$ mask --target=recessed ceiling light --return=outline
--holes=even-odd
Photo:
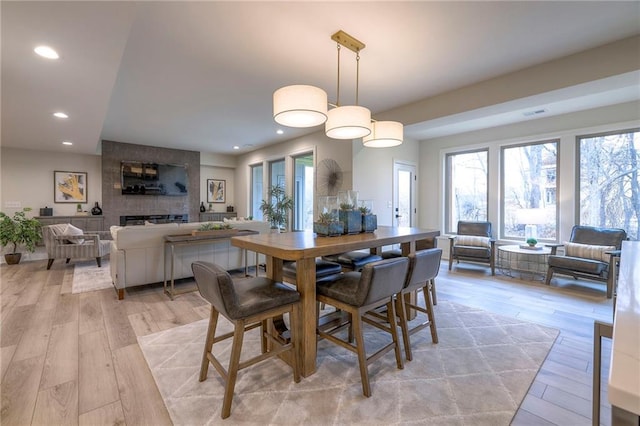
[[[34,52],[43,57],[50,59],[58,59],[59,57],[58,53],[53,49],[51,47],[42,45],[43,46],[37,46],[34,50]]]
[[[239,150],[240,148],[240,147],[236,145],[234,146],[233,147],[234,150]]]
[[[57,118],[65,119],[69,117],[68,116],[66,113],[62,112],[56,112],[52,114]]]
[[[74,144],[70,141],[63,141],[62,144],[65,145],[70,146]]]
[[[279,135],[281,135],[285,132],[281,129],[279,129],[275,132]]]

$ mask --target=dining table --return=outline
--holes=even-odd
[[[369,249],[373,253],[381,253],[383,246],[400,244],[403,256],[416,251],[416,240],[434,239],[441,234],[438,230],[407,227],[378,226],[375,232],[327,237],[317,235],[310,230],[278,233],[263,233],[252,235],[231,237],[231,243],[235,246],[266,255],[266,276],[274,280],[282,281],[283,275],[282,270],[284,261],[297,261],[296,287],[301,296],[301,320],[292,334],[294,341],[300,352],[301,372],[304,377],[312,375],[316,368],[317,343],[316,330],[316,298],[315,259],[322,256],[343,253],[355,250]]]

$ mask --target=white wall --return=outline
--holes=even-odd
[[[204,203],[206,208],[208,209],[207,195],[207,179],[225,180],[226,198],[224,203],[212,203],[212,210],[216,212],[226,212],[227,205],[235,206],[235,168],[219,167],[205,165],[201,165],[200,174],[200,200]]]
[[[358,191],[359,199],[374,200],[374,212],[377,216],[378,225],[394,226],[394,215],[392,209],[394,174],[394,162],[399,161],[415,165],[418,171],[419,145],[417,141],[406,138],[402,145],[389,148],[365,148],[360,141],[354,141],[352,145],[353,149],[353,189]],[[420,206],[420,191],[417,187],[416,194],[416,205]]]
[[[84,210],[90,210],[96,201],[102,202],[102,182],[101,159],[100,155],[89,155],[65,153],[34,151],[3,147],[1,159],[0,189],[1,210],[10,215],[24,207],[29,207],[33,208],[32,216],[38,216],[40,208],[47,206],[52,207],[54,215],[74,215],[76,211],[76,203],[54,203],[54,171],[64,171],[87,172],[87,203],[82,205]],[[20,208],[8,207],[8,203],[19,202]]]
[[[427,228],[436,228],[444,232],[444,157],[446,153],[485,147],[489,149],[489,218],[497,232],[500,220],[499,215],[500,201],[499,186],[499,152],[501,147],[506,145],[552,139],[560,139],[559,154],[559,168],[557,177],[560,217],[558,242],[569,240],[571,228],[575,223],[576,182],[575,177],[576,153],[576,136],[581,135],[640,127],[640,101],[622,104],[553,117],[538,119],[512,125],[421,141],[420,148],[419,186],[422,194],[419,205],[419,226]]]

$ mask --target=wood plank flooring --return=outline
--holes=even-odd
[[[119,302],[113,289],[80,294],[70,294],[74,265],[56,262],[50,271],[46,271],[46,260],[33,260],[14,266],[0,265],[0,317],[2,322],[0,339],[1,389],[2,396],[0,421],[1,425],[58,424],[65,425],[148,424],[161,425],[172,423],[136,340],[138,336],[208,318],[208,307],[197,293],[182,294],[173,302],[163,295],[161,285],[138,287],[128,291],[125,300]],[[554,280],[551,289],[538,281],[528,281],[501,276],[491,277],[486,267],[463,264],[449,272],[444,262],[437,280],[438,298],[528,320],[559,329],[560,334],[514,419],[514,425],[590,425],[593,328],[593,320],[612,321],[612,301],[605,299],[603,286],[596,284],[578,285],[572,280]],[[610,410],[606,395],[610,342],[603,338],[603,386],[601,424],[610,425]]]

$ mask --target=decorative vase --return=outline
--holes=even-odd
[[[205,212],[206,210],[205,205],[204,207],[204,202],[201,202],[200,208],[200,212]]]
[[[343,223],[344,227],[343,233],[348,234],[359,234],[362,230],[362,213],[358,210],[339,210],[339,220]]]
[[[92,215],[102,215],[102,210],[100,207],[98,202],[95,202],[95,204],[93,208],[91,210]]]
[[[325,223],[317,222],[313,222],[313,231],[319,236],[337,236],[343,234],[344,229],[344,225],[340,222],[334,222]]]
[[[377,228],[377,215],[371,214],[363,214],[362,217],[362,232],[369,233],[374,232]]]

